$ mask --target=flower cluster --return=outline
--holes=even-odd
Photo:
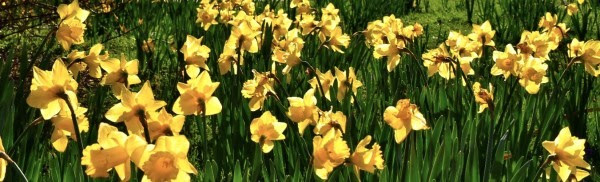
[[[423,27],[418,23],[411,25],[404,26],[404,24],[401,19],[397,18],[393,15],[386,16],[381,20],[376,20],[368,23],[366,30],[363,32],[366,39],[367,46],[373,46],[374,50],[373,54],[375,58],[387,57],[387,71],[392,72],[399,64],[401,60],[401,53],[407,53],[412,54],[408,48],[409,44],[413,43],[414,39],[423,34]]]

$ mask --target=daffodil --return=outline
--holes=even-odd
[[[238,49],[242,57],[244,54],[244,52],[254,53],[258,52],[259,47],[257,38],[261,33],[260,28],[261,26],[252,17],[247,15],[243,12],[241,12],[230,22],[233,26],[230,36],[225,45]]]
[[[223,75],[229,72],[233,69],[233,73],[237,75],[238,65],[243,65],[243,62],[238,62],[238,55],[235,50],[235,48],[231,48],[227,46],[226,45],[218,60],[219,70],[220,74]]]
[[[173,106],[173,110],[176,114],[191,115],[191,114],[198,115],[202,115],[207,116],[216,114],[221,112],[222,106],[218,98],[212,95],[219,85],[219,82],[212,82],[209,73],[204,71],[197,76],[192,76],[192,78],[187,81],[187,84],[183,83],[178,83],[177,88],[181,95],[178,97]]]
[[[396,106],[388,106],[384,112],[383,118],[387,124],[391,126],[394,131],[395,141],[400,144],[408,135],[412,130],[425,130],[429,129],[429,128],[424,117],[420,112],[415,104],[411,104],[409,99],[400,99],[396,104]]]
[[[343,140],[341,132],[336,130],[330,130],[323,136],[315,136],[313,139],[313,166],[317,175],[322,179],[325,180],[328,178],[329,173],[331,173],[334,168],[344,163],[346,159],[350,156],[350,150],[345,140]]]
[[[347,119],[343,112],[339,111],[335,112],[331,111],[326,111],[328,112],[322,112],[315,126],[314,131],[315,134],[324,135],[329,131],[332,130],[338,130],[345,134],[346,130],[346,123]]]
[[[473,26],[472,33],[468,35],[469,38],[474,41],[478,41],[480,43],[484,45],[491,46],[495,46],[495,44],[493,40],[492,40],[496,32],[493,30],[489,21],[485,21],[483,24],[479,25],[474,24]]]
[[[126,89],[132,85],[141,83],[141,79],[137,76],[138,72],[139,61],[136,59],[127,62],[125,55],[123,53],[120,60],[118,59],[112,58],[105,61],[101,62],[101,68],[105,70],[107,73],[101,80],[100,84],[105,85],[110,85],[116,97],[120,98],[121,92],[123,87],[119,87],[119,83],[124,85]]]
[[[101,68],[100,66],[101,62],[107,59],[108,59],[108,54],[100,55],[101,52],[103,48],[103,44],[95,44],[90,50],[88,54],[84,59],[84,61],[86,64],[88,68],[90,76],[94,77],[95,78],[101,78],[102,76]]]
[[[292,0],[290,3],[290,8],[296,8],[297,15],[298,14],[303,14],[308,13],[311,11],[310,8],[310,1],[308,0]]]
[[[314,90],[319,90],[320,88],[318,87],[322,87],[325,97],[329,100],[331,100],[330,92],[330,88],[334,85],[335,78],[329,69],[327,72],[323,73],[318,69],[316,69],[316,76],[309,80],[309,83]],[[319,78],[317,81],[317,77]],[[319,82],[320,80],[320,84],[319,86]]]
[[[34,72],[31,86],[30,88],[31,92],[27,98],[26,103],[35,108],[39,108],[42,116],[45,120],[49,120],[63,109],[67,109],[66,100],[69,100],[74,107],[78,103],[76,94],[78,85],[76,81],[72,78],[63,62],[58,58],[54,63],[51,71],[46,71],[42,70],[36,66],[34,66],[33,71]]]
[[[80,44],[84,43],[83,35],[87,26],[83,23],[89,15],[89,11],[81,9],[77,0],[76,0],[69,4],[61,4],[57,9],[57,11],[61,20],[56,32],[56,36],[59,43],[60,43],[64,50],[69,50],[72,44]]]
[[[243,87],[241,91],[243,97],[250,98],[249,105],[251,111],[255,111],[262,108],[267,97],[269,93],[275,94],[274,88],[273,88],[275,80],[272,76],[270,72],[263,73],[253,70],[254,78],[243,83]]]
[[[335,6],[331,3],[329,3],[326,7],[321,9],[321,14],[322,12],[320,24],[321,22],[321,27],[323,27],[323,30],[322,30],[325,35],[330,36],[330,32],[334,31],[337,27],[341,21],[341,19],[339,15],[339,9],[335,8]]]
[[[585,154],[585,139],[580,139],[572,135],[568,127],[564,127],[560,132],[554,141],[544,141],[542,145],[550,154],[549,158],[548,158],[551,162],[552,166],[562,181],[580,181],[584,178],[591,174],[584,169],[590,170],[591,168],[590,164],[583,159]]]
[[[503,75],[506,81],[510,75],[517,76],[518,76],[518,72],[521,65],[520,58],[521,60],[521,55],[517,53],[511,44],[507,44],[504,52],[496,51],[493,52],[493,59],[495,63],[491,70],[491,74],[496,76],[499,75]]]
[[[64,50],[69,50],[72,45],[74,44],[78,45],[79,44],[83,44],[85,41],[83,36],[86,29],[86,25],[82,23],[83,22],[78,19],[73,18],[69,18],[62,21],[56,31],[56,35],[58,43],[62,46]]]
[[[549,60],[549,52],[557,47],[551,47],[550,43],[554,43],[548,39],[550,39],[547,33],[543,32],[535,31],[531,32],[527,31],[524,31],[521,36],[521,40],[517,46],[519,49],[521,54],[528,55],[528,54],[532,55],[537,58],[542,58],[545,62],[545,60]]]
[[[287,114],[290,119],[294,122],[298,123],[299,131],[301,135],[305,129],[309,125],[316,125],[318,118],[318,113],[319,109],[316,105],[318,101],[314,95],[315,89],[310,89],[305,93],[303,98],[297,97],[289,97],[287,98],[290,104]]]
[[[385,37],[388,43],[386,44],[380,44],[375,46],[375,50],[373,54],[375,58],[387,57],[387,67],[388,73],[392,71],[397,67],[400,62],[401,57],[400,53],[405,50],[405,42],[402,40],[397,39],[395,34],[389,34],[385,36]]]
[[[210,70],[206,64],[207,59],[209,58],[210,53],[211,49],[206,46],[201,44],[203,37],[197,38],[191,35],[188,35],[186,41],[180,50],[181,53],[183,53],[186,66],[186,71],[188,75],[198,75],[200,72],[200,68],[206,70]]]
[[[185,120],[185,116],[179,115],[174,116],[167,112],[166,108],[163,107],[159,112],[151,113],[151,116],[148,125],[151,140],[156,140],[160,136],[167,135],[171,135],[178,136],[181,131],[183,127]]]
[[[336,52],[343,53],[345,52],[339,47],[343,47],[347,48],[350,42],[350,37],[346,34],[343,33],[341,27],[337,27],[332,30],[332,31],[327,40],[324,36],[319,36],[321,42],[326,42],[325,46],[331,49]]]
[[[452,61],[451,60],[450,56],[444,43],[441,43],[438,47],[437,49],[428,50],[427,52],[422,55],[423,61],[424,66],[427,67],[428,71],[428,76],[430,77],[439,72],[440,70],[441,65],[448,64]],[[445,68],[444,70],[441,71],[445,71]]]
[[[153,92],[149,82],[145,82],[140,91],[136,93],[129,91],[128,89],[124,89],[121,94],[121,103],[116,104],[108,110],[105,116],[108,120],[115,122],[124,122],[130,134],[136,134],[142,136],[144,130],[142,122],[149,122],[152,114],[162,107],[167,104],[163,101],[159,100],[155,100]]]
[[[311,34],[316,30],[314,29],[318,29],[319,27],[320,22],[316,20],[315,19],[314,15],[308,14],[303,14],[298,16],[300,17],[296,18],[300,20],[299,23],[300,27],[302,31],[302,35],[306,35]]]
[[[198,173],[194,166],[188,160],[187,155],[190,144],[186,137],[182,135],[176,136],[161,136],[157,139],[155,144],[132,146],[127,149],[127,153],[131,156],[131,160],[145,173],[142,181],[190,181],[190,173],[194,174]]]
[[[152,38],[148,38],[148,39],[143,41],[142,44],[142,49],[145,53],[149,53],[154,52],[155,48],[155,44]]]
[[[380,145],[376,143],[373,144],[369,150],[367,147],[371,142],[371,137],[372,136],[368,135],[359,142],[354,152],[351,156],[351,161],[354,167],[354,170],[357,175],[359,174],[359,170],[363,170],[373,174],[376,169],[382,170],[384,167],[384,161]]]
[[[278,122],[276,117],[272,115],[269,111],[266,111],[258,118],[253,119],[250,125],[251,139],[253,141],[260,144],[263,153],[269,153],[273,149],[274,145],[273,140],[284,140],[286,135],[283,135],[283,131],[287,128],[287,124],[283,122]]]
[[[54,128],[51,137],[51,141],[52,145],[56,150],[60,152],[64,152],[68,144],[68,137],[70,137],[75,141],[79,140],[76,136],[71,114],[70,109],[61,109],[57,115],[50,119],[53,124]],[[89,123],[88,118],[84,115],[88,108],[80,107],[82,106],[73,105],[78,126],[79,130],[78,132],[87,132],[89,129]]]
[[[75,18],[83,22],[89,16],[90,12],[86,10],[80,8],[78,1],[79,0],[75,0],[70,4],[61,4],[58,6],[57,11],[61,20],[72,18]]]
[[[108,172],[113,169],[115,170],[122,181],[128,181],[131,175],[130,158],[126,150],[126,144],[131,142],[132,138],[121,132],[115,127],[105,123],[100,123],[98,131],[98,136],[97,143],[88,146],[84,149],[82,158],[80,163],[86,167],[85,173],[90,176],[96,178],[102,177],[106,178],[109,177]]]
[[[519,76],[520,78],[519,82],[521,86],[523,86],[529,94],[536,94],[539,90],[541,83],[548,83],[548,78],[545,76],[548,65],[543,63],[542,59],[529,56],[524,62],[523,67]]]
[[[6,171],[8,163],[4,158],[0,158],[0,181],[4,181],[6,173]],[[5,148],[3,146],[2,138],[0,138],[0,152],[5,152]]]
[[[584,65],[585,71],[594,76],[597,77],[600,75],[600,41],[591,40],[586,42],[578,41],[577,39],[573,39],[572,43],[568,45],[569,49],[569,53],[568,56],[573,59],[578,63],[583,63]]]
[[[538,24],[539,27],[542,28],[546,29],[546,30],[550,29],[556,25],[558,21],[558,15],[554,14],[553,16],[550,12],[546,12],[546,13],[540,20]]]
[[[476,103],[480,105],[478,113],[482,113],[485,109],[491,107],[488,105],[493,104],[493,88],[491,84],[489,86],[489,90],[482,88],[481,89],[481,84],[479,82],[475,82],[472,87],[473,87],[473,90],[475,98]]]
[[[286,64],[286,67],[281,71],[285,74],[289,73],[293,67],[297,66],[301,61],[300,56],[301,58],[301,52],[303,48],[305,43],[301,37],[298,29],[292,29],[286,33],[284,40],[275,40],[274,43],[275,45],[273,50],[272,59],[273,61]]]
[[[217,15],[219,15],[219,10],[215,8],[216,1],[211,2],[213,3],[201,3],[200,7],[197,8],[197,16],[196,23],[201,23],[201,25],[205,31],[209,29],[211,25],[215,25],[219,23],[216,20]]]
[[[567,8],[567,13],[570,17],[571,16],[576,13],[577,13],[579,9],[578,8],[577,4],[573,3],[572,3],[568,5],[567,4],[566,10]]]
[[[357,93],[357,89],[363,85],[361,81],[358,80],[352,67],[349,67],[348,72],[344,71],[342,71],[336,67],[335,68],[335,75],[337,83],[338,83],[337,98],[338,101],[342,101],[345,97],[347,92],[351,89],[352,90],[352,94],[356,94]],[[354,98],[352,97],[351,96],[350,101],[352,103],[354,102]]]
[[[84,51],[73,50],[72,52],[67,55],[67,68],[71,73],[74,79],[77,79],[79,73],[87,68],[87,64],[84,62],[82,62],[83,58],[87,57],[86,56]]]

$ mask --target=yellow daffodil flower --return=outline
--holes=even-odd
[[[518,76],[518,70],[519,72],[521,62],[519,62],[521,59],[521,55],[517,53],[511,44],[507,44],[504,52],[498,51],[494,51],[493,54],[493,59],[495,62],[494,66],[492,68],[490,73],[495,76],[502,75],[503,75],[506,81],[510,75],[517,76]]]
[[[143,136],[144,129],[141,122],[145,119],[145,122],[149,122],[152,114],[162,107],[167,104],[163,101],[154,99],[154,95],[151,87],[149,81],[145,82],[140,91],[136,93],[132,92],[127,89],[122,90],[121,97],[122,95],[121,102],[116,104],[108,110],[105,116],[108,120],[115,122],[124,122],[130,134],[135,134]]]
[[[163,107],[159,112],[151,113],[150,112],[151,116],[148,125],[151,140],[156,140],[160,136],[167,135],[171,135],[178,136],[181,131],[184,125],[185,120],[185,116],[179,115],[174,116],[167,112],[167,110]]]
[[[219,82],[212,82],[209,73],[204,70],[200,75],[193,77],[185,83],[178,83],[177,88],[181,95],[178,97],[173,106],[173,110],[176,114],[191,115],[191,114],[198,115],[202,115],[207,116],[216,114],[221,112],[222,106],[218,98],[213,96],[212,95],[219,85]]]
[[[493,93],[493,88],[490,82],[489,91],[487,89],[481,88],[481,84],[479,82],[475,82],[472,87],[473,87],[473,90],[475,98],[476,103],[480,105],[478,112],[478,113],[482,113],[485,109],[490,107],[489,104],[493,104],[493,98],[494,100]]]
[[[88,146],[84,149],[82,158],[80,163],[86,167],[85,173],[94,178],[100,178],[98,177],[108,178],[109,176],[108,172],[113,169],[115,170],[122,181],[128,181],[131,176],[130,158],[126,150],[127,143],[131,143],[132,138],[121,132],[115,127],[105,123],[100,123],[98,131],[98,136],[97,143]]]
[[[31,92],[27,98],[27,104],[35,108],[39,108],[42,116],[45,120],[49,120],[61,111],[61,109],[68,110],[65,99],[69,100],[74,108],[78,103],[76,94],[78,85],[76,81],[72,78],[63,62],[58,58],[54,63],[51,71],[46,71],[42,70],[36,66],[34,66],[33,71],[34,72],[31,86],[30,88]]]
[[[591,170],[590,164],[586,162],[583,158],[585,154],[585,139],[580,139],[574,136],[572,136],[568,127],[564,127],[560,132],[554,141],[544,141],[542,145],[550,154],[549,159],[552,163],[551,162],[552,166],[562,181],[580,181],[584,178],[591,174],[587,171],[583,169]],[[584,168],[582,169],[577,169],[579,168]]]
[[[112,58],[105,61],[101,62],[101,68],[105,70],[107,73],[101,80],[100,84],[105,85],[110,85],[116,97],[120,99],[123,86],[122,88],[118,86],[122,83],[125,87],[123,88],[128,88],[132,85],[141,83],[141,79],[137,76],[138,72],[139,61],[136,59],[127,62],[125,55],[121,53],[121,59]]]
[[[354,167],[354,170],[357,175],[360,174],[358,170],[363,170],[373,174],[376,169],[382,170],[384,167],[384,161],[380,145],[376,143],[372,145],[371,149],[366,148],[371,142],[371,137],[372,136],[368,135],[359,142],[354,152],[351,156],[351,161]]]
[[[396,104],[396,106],[391,106],[387,107],[384,113],[383,117],[387,124],[391,126],[394,131],[395,141],[400,144],[408,135],[412,130],[425,130],[429,129],[429,128],[424,117],[420,112],[415,104],[411,104],[409,99],[400,99]]]
[[[548,34],[544,32],[544,33],[537,31],[532,32],[524,31],[521,36],[521,40],[517,46],[519,49],[521,54],[528,55],[528,54],[532,55],[537,58],[542,58],[545,62],[545,60],[549,60],[549,53],[554,47],[550,47],[552,42],[549,38]]]
[[[496,32],[496,31],[493,30],[489,21],[485,21],[483,24],[479,25],[474,24],[473,26],[472,33],[467,36],[473,41],[477,41],[482,44],[485,45],[494,47],[495,45],[494,41],[492,40]]]
[[[354,69],[355,68],[349,67],[349,68],[348,72],[344,71],[342,71],[336,67],[335,68],[335,74],[336,80],[338,84],[337,96],[337,100],[341,102],[344,98],[349,90],[350,89],[352,90],[352,94],[357,94],[357,89],[363,85],[361,81],[358,80],[355,74]],[[351,96],[350,101],[352,103],[354,102],[354,98],[352,97]]]
[[[305,93],[303,98],[297,97],[289,97],[287,98],[290,104],[287,114],[290,119],[294,122],[298,123],[299,133],[302,134],[305,129],[308,125],[316,125],[318,118],[318,113],[319,109],[316,105],[318,101],[314,95],[315,89],[310,89]]]
[[[347,119],[343,112],[339,111],[335,112],[331,111],[326,111],[328,112],[323,112],[321,113],[319,118],[314,129],[314,134],[325,135],[328,131],[333,130],[338,130],[345,134],[346,130],[346,121]]]
[[[90,12],[86,10],[80,8],[78,1],[79,0],[75,0],[70,4],[61,4],[58,6],[57,11],[61,20],[72,18],[75,18],[81,21],[81,22],[85,21],[88,16],[89,16]]]
[[[74,79],[77,79],[79,73],[87,68],[87,64],[84,62],[81,61],[86,57],[86,56],[84,51],[73,50],[72,52],[67,55],[68,64],[66,62],[67,68],[71,73]]]
[[[272,77],[270,72],[261,73],[253,69],[254,78],[245,82],[241,91],[243,97],[250,98],[249,105],[251,111],[255,111],[262,108],[267,97],[269,93],[275,94],[274,88],[273,88],[275,81]]]
[[[520,78],[519,82],[521,86],[523,86],[529,94],[536,94],[539,90],[541,83],[548,83],[548,78],[545,76],[548,65],[543,63],[542,59],[529,56],[524,62],[523,68],[521,69]]]
[[[180,50],[181,53],[183,53],[186,64],[186,71],[188,75],[198,75],[200,72],[200,68],[206,70],[210,70],[206,64],[207,59],[209,58],[210,53],[211,49],[206,46],[201,44],[203,37],[197,38],[191,35],[188,35],[186,41]]]
[[[567,5],[566,10],[567,8],[567,13],[570,17],[571,16],[576,13],[577,13],[579,9],[578,10],[578,5],[574,3],[570,3],[572,4]]]
[[[78,19],[73,18],[69,18],[62,21],[56,31],[57,42],[58,41],[64,50],[69,50],[72,45],[74,44],[79,45],[77,44],[82,44],[85,42],[83,36],[86,29],[86,25],[82,23],[83,22]]]
[[[308,14],[303,14],[298,16],[300,17],[296,18],[300,20],[299,23],[300,27],[302,31],[302,35],[306,35],[311,34],[315,31],[313,30],[320,28],[319,26],[320,22],[316,20],[315,19],[314,15]]]
[[[328,178],[329,173],[331,173],[334,168],[344,163],[346,159],[350,156],[350,150],[345,140],[343,140],[341,132],[336,130],[329,130],[329,132],[323,136],[315,136],[313,139],[313,166],[317,175],[322,179],[325,180]]]
[[[584,65],[585,71],[594,76],[597,77],[600,75],[600,41],[591,40],[586,42],[581,41],[581,42],[576,39],[573,39],[572,43],[568,45],[569,49],[569,57],[575,59],[576,63],[583,63]]]
[[[94,77],[95,78],[101,78],[102,76],[101,68],[100,66],[101,62],[108,59],[108,54],[100,55],[100,53],[103,49],[103,45],[101,44],[95,44],[90,50],[88,55],[84,58],[84,62],[85,62],[88,68],[90,76]]]
[[[546,13],[540,20],[538,24],[539,27],[548,30],[555,26],[557,24],[558,20],[558,15],[554,14],[553,16],[550,12],[546,12]]]
[[[320,79],[318,81],[316,77],[313,77],[310,81],[309,79],[309,83],[314,90],[318,90],[321,88],[318,88],[322,85],[325,96],[328,100],[331,100],[330,92],[330,88],[334,85],[335,78],[329,69],[327,72],[323,73],[318,69],[316,69],[316,74],[319,78]],[[319,87],[319,82],[320,80],[321,85]]]
[[[283,40],[278,40],[274,41],[275,46],[273,51],[272,58],[273,61],[286,64],[286,67],[281,71],[285,74],[289,73],[293,67],[297,66],[301,62],[300,55],[301,57],[301,52],[304,46],[304,42],[299,35],[299,29],[293,29],[288,31]]]
[[[251,139],[253,141],[260,144],[263,153],[269,153],[273,149],[274,145],[273,140],[284,140],[286,135],[283,135],[283,131],[287,128],[287,124],[283,122],[278,122],[276,117],[272,115],[269,111],[266,111],[258,118],[253,119],[250,125]]]
[[[57,115],[50,119],[53,124],[54,128],[51,137],[51,141],[52,145],[56,150],[60,152],[64,152],[68,144],[68,137],[70,137],[74,140],[77,141],[76,135],[74,133],[75,131],[72,119],[70,109],[62,109]],[[88,118],[84,115],[88,108],[80,107],[82,106],[73,105],[75,112],[76,119],[78,124],[79,132],[87,132],[89,129],[89,123]]]
[[[0,158],[0,181],[4,181],[6,173],[6,171],[8,163],[4,158]],[[3,146],[2,138],[0,138],[0,152],[5,152],[5,148]]]
[[[213,3],[201,3],[200,7],[197,8],[197,16],[196,23],[201,23],[201,25],[206,32],[209,29],[211,25],[215,25],[219,23],[216,20],[217,15],[219,15],[219,10],[215,8],[216,1],[211,2]]]
[[[326,42],[328,43],[324,45],[336,52],[343,53],[345,52],[339,47],[342,47],[347,48],[350,42],[350,37],[346,34],[342,33],[342,31],[341,27],[337,27],[332,30],[332,31],[329,37],[329,39],[325,40],[325,36],[319,36],[321,42]]]
[[[176,136],[161,136],[157,139],[155,144],[151,144],[147,145],[141,144],[137,146],[128,147],[127,151],[131,157],[132,161],[145,173],[142,181],[190,181],[190,173],[194,174],[198,173],[194,166],[188,161],[187,155],[190,144],[186,137],[182,135]],[[141,142],[144,140],[136,140]]]
[[[240,64],[239,65],[243,65],[243,62],[239,62],[238,61],[238,55],[235,50],[235,48],[231,48],[227,46],[226,45],[218,60],[219,70],[220,74],[223,75],[229,72],[233,69],[233,74],[237,74],[238,66],[238,62]]]

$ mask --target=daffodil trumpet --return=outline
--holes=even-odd
[[[10,156],[3,151],[0,151],[0,159],[3,159],[12,164],[19,173],[21,177],[22,177],[25,182],[28,182],[28,180],[27,178],[21,169],[17,164],[17,163],[10,158]]]

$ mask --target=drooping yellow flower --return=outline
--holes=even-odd
[[[335,112],[331,111],[327,111],[325,112],[321,112],[320,116],[315,126],[314,131],[315,134],[324,135],[329,131],[332,130],[338,130],[345,134],[346,130],[346,121],[347,119],[343,112],[339,111]]]
[[[542,59],[529,56],[524,62],[523,67],[519,76],[520,78],[519,82],[522,87],[524,87],[529,94],[536,94],[539,90],[541,83],[548,83],[548,78],[545,76],[548,65],[544,63]]]
[[[472,33],[468,35],[469,38],[474,41],[478,41],[480,43],[484,45],[491,46],[495,46],[495,44],[493,40],[492,40],[496,32],[493,30],[489,21],[485,21],[483,24],[479,25],[474,24],[473,26]]]
[[[569,49],[568,57],[575,59],[576,63],[583,63],[584,65],[585,71],[594,76],[597,77],[600,75],[600,41],[592,40],[586,42],[580,41],[573,39],[572,43],[568,45]]]
[[[83,35],[87,26],[83,23],[87,18],[89,14],[89,11],[80,8],[77,0],[76,0],[69,4],[61,4],[57,9],[57,11],[61,20],[58,28],[56,32],[56,36],[59,43],[60,43],[64,50],[69,50],[72,44],[80,44],[84,43]]]
[[[310,1],[308,0],[292,0],[290,3],[290,8],[297,8],[296,10],[297,14],[302,14],[309,13],[310,11]]]
[[[322,85],[325,96],[328,100],[331,100],[330,88],[334,85],[335,78],[329,69],[327,72],[323,73],[318,69],[316,69],[316,76],[309,80],[309,83],[314,90],[320,90],[320,86]],[[319,79],[318,81],[316,77],[318,77]],[[319,86],[319,81],[321,85]]]
[[[314,95],[315,89],[310,89],[305,93],[303,98],[297,97],[289,97],[287,98],[290,104],[287,114],[290,119],[294,122],[298,123],[299,133],[302,134],[305,129],[308,125],[316,125],[318,118],[318,113],[319,109],[316,105],[318,101]]]
[[[441,43],[438,47],[437,49],[428,50],[427,52],[422,55],[424,62],[423,61],[424,66],[428,68],[428,76],[430,77],[439,72],[440,70],[441,65],[448,64],[450,64],[451,59],[446,47],[445,43]]]
[[[177,88],[181,95],[178,97],[173,106],[173,110],[176,114],[191,115],[191,114],[198,115],[202,115],[207,116],[216,114],[221,112],[222,106],[218,98],[212,95],[219,85],[219,82],[212,82],[209,73],[204,71],[197,76],[192,76],[192,78],[187,81],[187,84],[183,83],[178,83]]]
[[[350,67],[349,68],[348,72],[344,71],[342,71],[336,67],[335,68],[335,74],[336,80],[338,84],[337,96],[337,100],[341,102],[345,97],[350,88],[352,90],[352,94],[357,94],[357,89],[363,85],[361,81],[357,79],[356,74],[355,76],[354,68]],[[354,98],[352,97],[351,96],[350,101],[352,103],[354,102]]]
[[[61,109],[68,110],[65,99],[68,99],[74,107],[78,104],[76,93],[78,85],[76,81],[70,76],[66,67],[60,59],[57,59],[54,63],[51,71],[46,71],[42,70],[36,66],[34,66],[33,71],[34,72],[31,86],[30,88],[31,92],[27,98],[27,104],[35,108],[39,108],[42,116],[44,120],[48,120],[57,114],[58,114]]]
[[[520,58],[521,60],[521,55],[517,53],[511,44],[507,44],[504,52],[496,51],[493,52],[493,59],[495,62],[494,66],[492,68],[490,73],[495,76],[502,75],[503,75],[506,81],[510,75],[517,76],[518,76],[518,72],[521,65]]]
[[[339,9],[336,9],[334,5],[330,2],[326,7],[321,9],[321,14],[322,12],[320,24],[323,29],[321,30],[326,36],[330,36],[330,33],[334,31],[338,26],[341,21],[341,19],[339,15]]]
[[[100,84],[105,85],[110,85],[116,97],[119,98],[123,87],[119,87],[120,84],[122,84],[126,87],[123,88],[128,88],[132,85],[136,84],[141,83],[141,79],[137,76],[138,72],[139,61],[136,59],[127,62],[125,55],[121,53],[121,59],[112,58],[105,61],[101,62],[101,68],[105,70],[107,73],[101,80]]]
[[[546,12],[546,13],[540,20],[538,24],[539,27],[548,30],[555,26],[557,24],[558,20],[558,15],[554,14],[553,16],[550,12]]]
[[[103,44],[95,44],[90,50],[88,54],[84,59],[84,61],[87,65],[89,72],[90,76],[94,77],[95,78],[100,78],[102,77],[101,66],[100,67],[101,62],[107,59],[108,59],[108,54],[100,55],[100,51],[101,52],[103,48]]]
[[[161,136],[157,139],[155,144],[143,145],[136,147],[130,147],[127,151],[130,155],[132,160],[144,173],[143,181],[190,181],[189,173],[197,174],[197,170],[195,168],[188,160],[187,155],[190,144],[186,137],[182,135],[176,136]]]
[[[397,102],[395,107],[391,106],[387,107],[384,113],[384,119],[388,125],[390,125],[394,131],[395,135],[395,141],[400,144],[408,135],[412,130],[425,130],[429,129],[429,128],[424,117],[420,112],[415,104],[411,104],[409,99],[402,99]]]
[[[69,62],[66,62],[67,68],[71,73],[74,79],[77,79],[79,73],[87,68],[87,64],[84,62],[82,62],[82,58],[83,60],[86,56],[84,51],[73,50],[72,52],[67,55],[67,61]]]
[[[199,8],[198,6],[197,11],[197,16],[196,23],[201,23],[201,25],[206,32],[209,29],[211,25],[215,25],[219,23],[216,20],[217,15],[219,15],[219,10],[215,8],[216,1],[211,2],[213,3],[201,3]]]
[[[383,33],[383,28],[387,25],[382,22],[382,20],[374,20],[376,21],[369,22],[365,31],[363,31],[363,35],[365,36],[365,42],[368,47],[375,45],[379,45],[384,43],[383,39],[385,35],[384,31]]]
[[[238,55],[235,50],[235,48],[230,48],[229,46],[225,46],[223,51],[220,55],[219,60],[218,58],[219,71],[221,75],[223,75],[229,72],[233,69],[233,74],[237,74],[238,67],[238,63],[239,65],[243,65],[243,62],[238,62]]]
[[[57,42],[58,41],[64,50],[69,50],[71,46],[71,45],[76,44],[76,45],[81,44],[85,42],[83,36],[86,29],[86,25],[82,23],[83,22],[78,19],[73,18],[69,18],[62,21],[56,31]]]
[[[328,178],[329,173],[331,173],[334,168],[344,163],[346,159],[350,156],[350,150],[347,144],[343,139],[340,131],[333,130],[329,130],[329,132],[323,136],[315,136],[313,139],[313,166],[317,175],[322,179],[325,180]]]
[[[128,181],[131,175],[130,158],[126,150],[127,144],[132,145],[133,138],[128,136],[124,133],[121,132],[115,127],[105,123],[100,123],[98,131],[98,143],[87,146],[83,151],[83,156],[80,163],[86,167],[85,173],[94,178],[104,177],[105,178],[109,177],[108,172],[113,169],[115,170],[122,181]]]
[[[347,48],[350,42],[350,38],[347,34],[343,33],[341,27],[335,27],[331,32],[328,39],[325,38],[324,34],[320,34],[319,37],[322,43],[323,42],[327,42],[325,45],[326,47],[331,49],[336,52],[343,53],[345,52],[339,47],[342,47]]]
[[[589,175],[589,171],[583,170],[584,169],[590,170],[591,168],[590,164],[586,162],[583,158],[585,154],[585,139],[580,139],[574,136],[572,136],[568,127],[564,127],[560,132],[554,141],[544,141],[542,145],[550,154],[549,158],[552,162],[552,166],[562,181],[580,181]],[[577,169],[582,167],[583,169]]]
[[[126,89],[122,90],[121,97],[121,103],[116,104],[108,110],[105,116],[108,120],[115,122],[124,122],[130,134],[135,134],[143,136],[144,129],[141,122],[145,119],[145,122],[149,122],[152,116],[157,110],[166,105],[164,101],[154,99],[154,95],[151,87],[148,81],[144,83],[141,89],[138,93],[134,93]]]
[[[253,70],[254,78],[243,83],[243,87],[241,91],[243,97],[250,98],[249,105],[251,111],[255,111],[262,108],[267,97],[269,93],[276,94],[273,87],[275,81],[270,72],[263,73]]]
[[[489,104],[493,104],[493,88],[490,82],[489,91],[487,89],[481,88],[481,84],[479,82],[475,82],[473,85],[473,90],[475,98],[476,103],[480,105],[478,113],[482,113],[486,108],[489,108]]]
[[[314,15],[310,14],[301,14],[303,15],[298,15],[299,23],[300,27],[302,31],[302,35],[306,35],[311,34],[315,31],[315,29],[321,28],[319,26],[320,22],[316,20],[315,19]]]
[[[387,34],[384,38],[386,39],[387,44],[383,44],[375,45],[375,50],[373,54],[375,58],[387,57],[387,68],[388,72],[392,72],[398,65],[400,62],[401,55],[400,54],[405,48],[405,42],[402,40],[397,39],[395,34]]]
[[[271,57],[273,61],[286,64],[286,67],[281,71],[285,74],[289,73],[293,67],[297,66],[301,61],[300,56],[301,58],[301,52],[304,46],[304,40],[298,35],[300,34],[298,29],[293,29],[288,31],[283,40],[274,40],[274,44],[273,53]]]
[[[538,31],[528,32],[530,31],[524,31],[521,36],[521,40],[517,46],[520,51],[520,53],[526,55],[530,54],[537,58],[542,58],[545,62],[545,60],[549,60],[549,52],[557,47],[551,47],[551,43],[553,43],[547,33],[543,33]]]
[[[160,136],[167,135],[171,135],[178,136],[181,131],[183,127],[185,120],[185,116],[179,115],[174,116],[167,112],[166,108],[163,107],[159,112],[152,113],[150,120],[148,122],[148,127],[150,134],[151,140],[156,140]]]
[[[70,137],[77,142],[78,139],[74,133],[75,131],[72,119],[70,110],[66,108],[61,110],[57,115],[50,119],[53,124],[54,128],[51,137],[51,141],[52,145],[56,150],[60,152],[64,152],[68,144],[68,137]],[[79,132],[87,132],[89,129],[89,123],[88,118],[84,115],[88,108],[80,107],[82,106],[73,105],[75,112],[76,119],[78,124]]]
[[[570,17],[571,16],[576,13],[577,13],[579,9],[578,10],[578,5],[574,3],[570,3],[572,4],[567,5],[566,10],[567,8],[567,13]]]
[[[263,153],[269,153],[273,149],[274,145],[273,140],[284,140],[286,135],[283,135],[283,131],[287,128],[287,124],[283,122],[278,122],[277,118],[270,113],[270,111],[266,111],[258,118],[253,119],[250,125],[251,139],[253,141],[260,144]]]
[[[355,173],[358,175],[360,170],[366,171],[370,173],[374,173],[375,169],[383,170],[384,166],[384,161],[382,153],[381,148],[378,143],[374,143],[370,149],[366,148],[371,142],[371,137],[372,136],[368,135],[359,142],[354,152],[351,157],[351,161],[354,166]]]
[[[188,35],[184,44],[180,50],[181,53],[183,53],[186,66],[186,71],[188,75],[197,75],[201,72],[200,68],[206,70],[210,70],[206,64],[207,59],[209,58],[210,53],[211,49],[206,46],[201,44],[203,37],[197,38],[191,35]]]
[[[4,181],[6,173],[6,171],[8,163],[4,158],[0,158],[0,181]],[[5,152],[5,150],[3,146],[2,138],[0,136],[0,152]]]
[[[245,52],[254,53],[258,52],[259,47],[257,38],[261,33],[260,29],[261,27],[257,22],[252,16],[248,16],[243,12],[239,12],[237,16],[230,22],[233,26],[230,36],[225,45],[234,48],[239,51],[242,57]]]
[[[78,1],[79,0],[75,0],[70,4],[61,4],[58,6],[57,11],[61,20],[72,18],[75,18],[81,21],[81,22],[85,21],[88,16],[89,16],[90,12],[86,10],[80,8]]]

